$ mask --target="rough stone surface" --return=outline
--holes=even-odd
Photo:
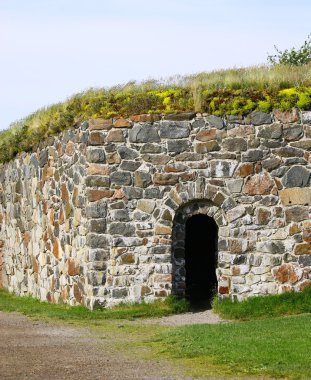
[[[302,113],[302,125],[296,111],[287,114],[274,111],[273,115],[255,112],[249,117],[218,117],[209,115],[179,114],[166,116],[138,115],[115,120],[93,119],[55,137],[49,145],[34,152],[24,153],[0,168],[0,286],[20,295],[28,294],[49,302],[74,304],[83,304],[91,309],[101,306],[111,306],[126,301],[150,301],[167,296],[172,293],[183,296],[185,292],[185,237],[186,221],[195,214],[204,214],[214,219],[218,227],[218,265],[216,269],[219,297],[240,300],[254,295],[280,293],[286,288],[299,291],[310,281],[311,261],[310,179],[311,175],[310,147],[311,133],[308,113]]]

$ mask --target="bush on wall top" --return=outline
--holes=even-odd
[[[75,125],[84,120],[100,117],[107,118],[147,113],[165,113],[190,111],[205,112],[219,116],[227,114],[240,115],[245,115],[254,110],[268,112],[275,108],[285,111],[296,107],[306,110],[311,109],[311,64],[295,67],[286,65],[266,66],[224,70],[187,76],[177,76],[161,82],[151,80],[141,83],[131,82],[122,86],[117,86],[107,89],[91,89],[87,91],[73,96],[62,103],[56,104],[42,109],[17,122],[13,123],[9,129],[0,133],[0,162],[6,162],[13,158],[18,152],[32,150],[43,140],[50,136]]]

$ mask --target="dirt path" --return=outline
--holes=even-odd
[[[156,359],[148,360],[130,357],[116,349],[111,341],[111,333],[105,336],[99,335],[86,328],[72,327],[58,323],[35,321],[18,314],[0,312],[0,379],[4,380],[9,379],[42,379],[46,380],[53,379],[64,379],[69,380],[74,379],[111,380],[136,379],[161,380],[186,379],[176,373],[176,369],[172,368],[170,364]]]

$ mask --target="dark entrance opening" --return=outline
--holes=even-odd
[[[198,214],[189,218],[186,223],[185,248],[186,289],[186,297],[190,302],[193,309],[200,309],[209,308],[211,305],[211,300],[217,289],[217,280],[216,275],[217,255],[218,227],[214,219],[206,215]]]

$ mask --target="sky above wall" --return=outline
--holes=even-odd
[[[74,94],[90,87],[104,87],[135,80],[168,77],[177,74],[187,74],[233,67],[241,67],[266,63],[267,53],[273,53],[275,44],[281,49],[301,46],[310,32],[311,0],[121,0],[0,0],[0,130],[8,127],[10,123],[24,117],[42,107],[61,101]]]

